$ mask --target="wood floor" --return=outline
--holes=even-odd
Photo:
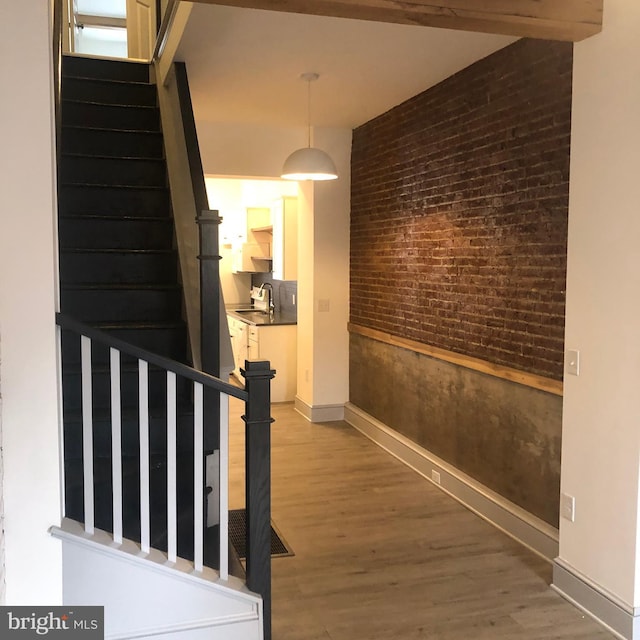
[[[273,559],[273,640],[503,640],[608,640],[615,637],[549,589],[552,566],[479,518],[344,423],[310,424],[288,404],[273,405],[272,452],[272,519],[294,551],[296,556]],[[231,400],[231,508],[243,507],[243,477],[237,469],[242,466],[244,426],[240,419],[242,404]]]

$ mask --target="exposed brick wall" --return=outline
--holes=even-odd
[[[351,250],[351,322],[554,379],[562,379],[571,105],[572,44],[522,40],[482,60],[355,130],[352,149]]]

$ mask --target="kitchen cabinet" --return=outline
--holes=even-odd
[[[240,381],[244,384],[244,379],[240,372],[240,368],[244,366],[245,360],[249,359],[248,352],[248,339],[249,325],[233,316],[227,315],[229,329],[234,360],[234,368],[232,374]]]
[[[271,212],[268,207],[251,207],[246,209],[246,241],[242,240],[234,244],[233,251],[233,262],[232,269],[234,273],[251,273],[270,272],[272,268],[272,237]]]
[[[271,270],[271,243],[243,242],[235,244],[233,252],[233,273],[243,273],[248,272],[252,273],[267,272]]]
[[[297,371],[296,325],[272,325],[268,326],[249,326],[248,346],[249,360],[269,360],[271,368],[276,370],[276,374],[271,383],[271,402],[279,402],[294,401],[297,387],[296,379]]]
[[[297,280],[298,245],[297,198],[287,196],[279,198],[270,208],[255,207],[247,209],[247,229],[246,242],[237,243],[234,252],[233,273],[251,272],[255,273],[272,271],[272,277],[276,280]]]
[[[298,244],[297,198],[286,196],[277,200],[271,207],[271,222],[273,229],[273,246],[272,251],[273,259],[272,263],[273,279],[278,280],[297,280]]]
[[[297,326],[292,324],[282,325],[270,325],[260,326],[249,324],[227,314],[234,358],[234,366],[233,375],[244,385],[244,379],[240,372],[240,368],[244,368],[245,360],[268,360],[272,368],[276,370],[276,375],[271,383],[271,402],[279,402],[294,401],[296,392],[297,358],[296,340],[297,336]]]

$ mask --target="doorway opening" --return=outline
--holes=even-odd
[[[108,57],[124,58],[128,57],[127,28],[127,0],[72,0],[72,53],[85,54]]]
[[[113,58],[143,60],[148,61],[152,58],[159,26],[158,19],[167,1],[159,0],[64,0],[65,20],[64,49],[66,53]]]

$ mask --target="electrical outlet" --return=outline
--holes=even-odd
[[[321,312],[329,312],[330,310],[330,300],[328,299],[319,299],[318,302],[318,311]]]
[[[439,472],[434,469],[432,469],[431,476],[432,481],[436,483],[437,484],[441,484],[441,476],[440,472]]]
[[[561,497],[560,512],[562,517],[572,522],[576,521],[575,520],[575,497],[565,493],[561,493]]]

